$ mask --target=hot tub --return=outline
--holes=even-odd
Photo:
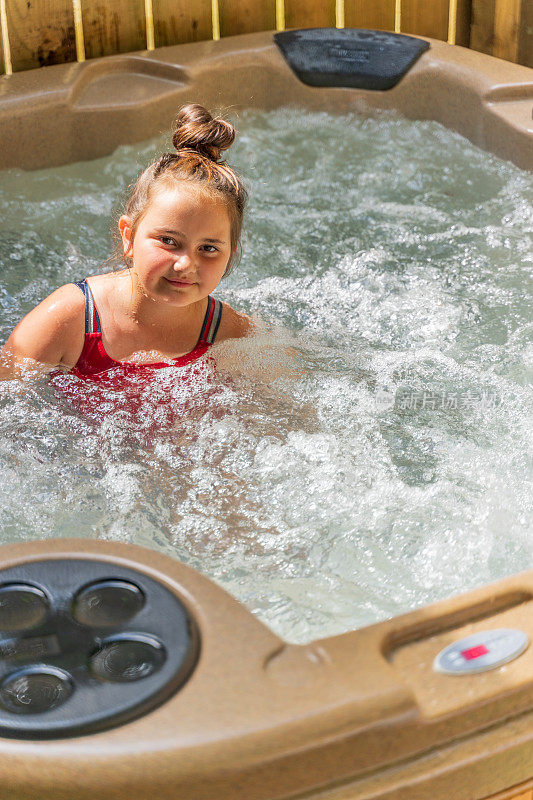
[[[533,772],[533,657],[531,648],[533,572],[523,573],[475,591],[351,632],[299,645],[284,642],[216,584],[167,555],[129,544],[98,541],[49,539],[2,546],[3,587],[28,584],[49,612],[28,626],[29,635],[11,634],[2,640],[3,656],[12,666],[55,664],[57,686],[68,685],[70,669],[88,701],[78,705],[80,717],[92,710],[90,687],[114,685],[94,655],[89,676],[82,661],[69,667],[65,631],[92,628],[76,604],[91,580],[122,581],[143,590],[147,615],[153,593],[180,600],[178,616],[188,643],[182,662],[163,687],[153,685],[151,699],[126,698],[114,717],[101,710],[76,723],[66,699],[54,717],[4,711],[0,744],[2,798],[19,798],[160,797],[270,799],[296,797],[335,800],[412,800],[434,797],[482,800],[503,791],[509,799],[527,791]],[[142,141],[168,128],[178,105],[191,99],[211,107],[274,109],[289,102],[311,110],[367,111],[392,108],[413,119],[435,119],[486,149],[526,170],[533,167],[531,143],[531,70],[433,41],[392,88],[355,88],[334,69],[315,86],[300,82],[266,33],[48,68],[3,78],[0,111],[4,134],[0,166],[34,169],[104,156],[120,145]],[[157,659],[176,631],[163,629],[155,595],[152,617],[133,614],[111,630],[133,631]],[[369,50],[334,40],[328,46],[347,74],[365,73]],[[167,659],[154,672],[161,675],[178,645],[167,645]],[[96,625],[98,641],[106,638]]]

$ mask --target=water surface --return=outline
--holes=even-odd
[[[28,386],[12,381],[0,385],[0,533],[3,543],[65,535],[135,542],[173,555],[219,582],[284,639],[298,643],[349,630],[533,567],[531,468],[531,293],[533,209],[533,176],[483,152],[435,122],[412,122],[384,112],[369,118],[282,109],[273,113],[245,112],[234,119],[239,135],[227,159],[243,173],[251,191],[241,265],[217,290],[218,296],[259,319],[263,330],[256,338],[215,347],[220,373],[204,365],[197,371],[162,369],[144,399],[144,413],[133,419],[113,396],[97,397],[70,376],[62,379],[84,397],[76,407],[47,379]],[[132,179],[166,144],[161,138],[142,145],[122,147],[110,158],[30,173],[13,170],[0,174],[0,333],[3,342],[19,318],[59,285],[98,272],[111,250],[109,226]],[[292,348],[297,375],[274,377],[286,347]],[[82,410],[93,403],[100,409],[95,415]]]

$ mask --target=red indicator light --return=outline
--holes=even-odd
[[[475,647],[474,647],[461,651],[461,655],[467,660],[472,660],[489,653],[488,648],[484,645],[480,645]]]

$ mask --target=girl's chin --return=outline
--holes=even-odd
[[[183,306],[199,301],[199,288],[196,284],[184,286],[174,286],[169,282],[165,282],[165,284],[150,292],[153,299],[162,300],[169,304]]]

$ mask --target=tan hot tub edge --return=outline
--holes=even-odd
[[[1,568],[30,559],[71,556],[117,560],[159,579],[184,602],[199,625],[201,656],[192,677],[175,696],[143,717],[109,730],[80,737],[42,741],[0,739],[0,795],[3,800],[145,799],[152,796],[162,800],[258,800],[481,800],[497,794],[510,799],[531,788],[533,775],[533,646],[509,664],[485,673],[459,678],[432,671],[433,658],[443,647],[474,632],[492,628],[519,628],[533,638],[533,571],[361,630],[299,646],[284,643],[227,593],[197,572],[160,553],[131,545],[99,541],[53,540],[1,547]],[[192,99],[214,109],[273,108],[292,102],[311,109],[362,110],[394,107],[410,117],[436,119],[486,149],[527,169],[533,169],[532,126],[533,70],[436,41],[395,88],[385,92],[305,87],[286,66],[268,32],[60,66],[0,78],[0,118],[3,132],[0,167],[39,168],[107,155],[119,144],[141,141],[168,129],[178,105]]]
[[[121,144],[141,141],[168,130],[180,103],[196,100],[213,109],[236,110],[249,107],[268,109],[291,103],[313,109],[346,111],[376,108],[396,108],[408,117],[434,119],[459,132],[479,146],[526,169],[533,169],[532,132],[533,70],[469,50],[429,39],[431,46],[397,85],[388,91],[365,91],[357,89],[324,89],[303,85],[293,74],[273,42],[272,33],[266,32],[116,56],[22,72],[0,78],[0,121],[2,133],[0,168],[13,167],[32,169],[105,156]]]
[[[277,800],[284,798],[338,800],[480,800],[533,777],[533,647],[503,667],[476,675],[456,677],[432,671],[433,659],[442,648],[463,637],[485,629],[519,628],[533,638],[533,571],[366,628],[303,645],[286,644],[214,582],[168,556],[136,545],[76,539],[58,539],[3,546],[0,551],[2,568],[49,558],[96,558],[139,570],[159,581],[180,598],[197,625],[201,644],[197,666],[183,688],[158,708],[137,719],[111,729],[72,738],[35,741],[0,738],[0,795],[3,800],[126,800],[156,797],[160,800]]]

